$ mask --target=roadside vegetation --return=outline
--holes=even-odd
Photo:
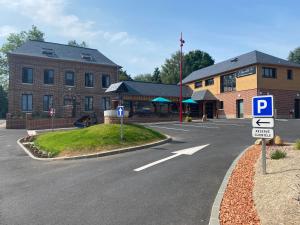
[[[41,134],[34,139],[34,145],[40,149],[49,153],[50,152],[53,157],[58,156],[71,156],[98,152],[143,144],[163,139],[165,138],[165,136],[151,129],[138,125],[124,125],[124,140],[120,141],[120,125],[114,124],[101,124],[86,128],[67,131],[58,131]]]
[[[294,146],[296,150],[300,150],[300,139],[298,139],[295,141],[295,145]]]

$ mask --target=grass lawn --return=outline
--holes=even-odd
[[[41,134],[34,140],[35,145],[39,147],[40,150],[51,152],[53,156],[72,156],[77,155],[97,152],[131,146],[147,143],[163,139],[165,138],[165,136],[155,131],[140,125],[130,125],[128,124],[123,126],[124,132],[124,139],[122,143],[120,140],[120,125],[116,124],[99,124],[87,128],[65,131],[58,131]]]

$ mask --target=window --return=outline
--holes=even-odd
[[[287,79],[289,80],[293,80],[293,71],[291,70],[287,70]]]
[[[67,71],[65,74],[65,85],[72,86],[74,86],[74,76],[75,78],[74,72],[70,71]]]
[[[233,74],[229,74],[227,75],[221,76],[221,92],[226,92],[235,91],[236,89],[236,78],[235,73],[231,73]]]
[[[53,96],[51,95],[44,95],[43,98],[43,111],[49,111],[49,109],[53,107]]]
[[[225,102],[221,101],[220,100],[219,109],[224,109],[224,103]]]
[[[110,85],[110,76],[108,75],[102,75],[102,87],[104,88],[108,88]]]
[[[214,84],[214,78],[209,79],[205,80],[205,86],[209,86]]]
[[[102,109],[105,110],[109,110],[111,107],[111,102],[109,97],[102,97]]]
[[[45,71],[44,69],[44,84],[54,84],[54,70],[50,69],[46,69]]]
[[[202,81],[196,81],[194,84],[194,88],[198,88],[202,87]]]
[[[93,109],[93,97],[91,96],[86,96],[85,99],[85,111],[92,111]]]
[[[22,83],[27,83],[32,84],[33,82],[33,69],[31,68],[23,68],[22,71]]]
[[[85,73],[85,87],[93,87],[93,74],[91,73]]]
[[[32,94],[22,94],[22,111],[27,112],[32,111]]]
[[[271,78],[275,79],[277,77],[277,73],[276,68],[263,67],[262,70],[262,76],[265,78]]]
[[[64,99],[64,106],[71,105],[72,105],[72,98],[68,96],[65,96]]]

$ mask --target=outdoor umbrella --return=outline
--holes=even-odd
[[[153,99],[150,101],[157,103],[170,103],[172,102],[168,99],[162,97],[158,97]]]
[[[188,104],[196,104],[198,103],[194,100],[190,98],[190,99],[183,100],[182,102]]]
[[[153,103],[168,103],[168,104],[172,102],[168,99],[162,97],[158,97],[151,100]],[[160,106],[160,114],[161,112],[161,104]],[[169,110],[169,105],[168,107],[168,112]]]

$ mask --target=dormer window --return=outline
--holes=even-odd
[[[42,48],[42,54],[47,55],[45,56],[51,57],[55,56],[55,51],[53,49],[49,48]]]
[[[81,58],[87,61],[94,61],[94,59],[90,54],[86,53],[82,53],[81,56]]]

